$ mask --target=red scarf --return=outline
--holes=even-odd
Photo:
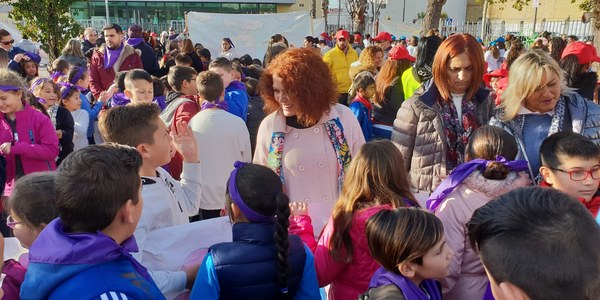
[[[594,217],[595,218],[597,217],[600,210],[600,195],[596,195],[589,201],[587,201],[583,198],[578,198],[578,199],[590,212]],[[544,180],[540,182],[539,186],[544,187],[553,187]]]
[[[372,105],[371,102],[367,99],[363,97],[358,92],[355,98],[352,102],[356,102],[357,101],[361,103],[367,108],[370,113],[372,109]]]

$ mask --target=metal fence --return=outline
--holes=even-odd
[[[581,40],[593,40],[593,28],[591,23],[584,23],[580,21],[555,21],[549,22],[541,20],[543,22],[536,24],[535,32],[541,32],[546,31],[550,32],[555,36],[559,36],[563,34],[576,36]],[[527,23],[523,22],[517,23],[506,23],[503,21],[492,21],[488,23],[484,40],[489,41],[509,33],[519,36],[529,37],[533,37],[533,23]],[[443,26],[441,30],[441,34],[448,35],[454,33],[468,33],[481,38],[481,22],[465,22],[454,26]]]

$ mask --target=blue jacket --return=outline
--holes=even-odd
[[[200,268],[189,299],[240,299],[247,298],[250,294],[252,299],[276,299],[279,292],[279,287],[277,281],[277,266],[274,233],[275,229],[273,223],[235,223],[233,227],[233,242],[217,244],[211,247]],[[320,299],[320,297],[313,256],[309,249],[304,245],[298,236],[290,235],[289,240],[290,244],[288,262],[290,266],[288,270],[288,287],[290,296],[296,299]]]
[[[141,42],[134,42],[132,43],[128,41],[128,44],[132,46],[135,49],[141,52],[140,56],[141,58],[143,67],[145,71],[154,76],[159,69],[158,61],[154,52],[151,46],[145,42],[144,42],[142,38]],[[132,40],[134,39],[129,39]]]
[[[237,81],[232,81],[229,85],[225,90],[225,95],[224,99],[228,106],[228,112],[240,117],[245,121],[247,120],[248,107],[249,99],[248,95],[243,84]]]
[[[366,107],[363,103],[361,103],[357,96],[350,105],[351,110],[357,118],[361,128],[366,142],[370,141],[373,137],[373,128],[371,118],[371,113],[370,109]]]
[[[30,261],[24,282],[21,286],[20,298],[24,300],[38,299],[165,299],[144,268],[130,255],[129,251],[137,252],[137,246],[133,237],[118,245],[109,237],[101,233],[65,233],[63,223],[58,219],[54,219],[40,234],[31,246],[29,255]]]
[[[103,107],[102,102],[98,101],[93,105],[91,105],[89,98],[81,92],[80,97],[82,102],[81,109],[87,111],[89,115],[89,123],[87,133],[88,138],[93,136],[95,123],[98,119],[99,114]],[[89,97],[91,97],[91,93],[88,93]]]

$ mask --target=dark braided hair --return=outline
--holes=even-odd
[[[289,265],[288,261],[289,251],[289,245],[288,232],[290,211],[289,206],[289,198],[283,193],[283,189],[281,181],[278,175],[270,169],[264,166],[248,163],[241,168],[238,172],[236,178],[237,187],[240,195],[247,206],[256,212],[266,216],[276,216],[274,237],[275,237],[278,266],[278,276],[277,280],[280,288],[280,299],[289,299],[291,298],[288,292],[288,277]],[[230,208],[231,198],[227,189],[228,210]]]

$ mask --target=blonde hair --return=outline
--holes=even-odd
[[[561,87],[561,96],[572,90],[567,87],[564,77],[564,74],[557,62],[546,52],[538,50],[532,50],[520,56],[511,66],[509,74],[508,85],[503,95],[503,100],[500,107],[503,109],[502,121],[508,121],[513,120],[517,115],[520,108],[523,102],[527,97],[535,92],[538,88],[544,84],[543,79],[545,75],[548,82],[548,76],[553,73],[558,75]]]
[[[81,48],[81,44],[78,40],[74,39],[70,39],[62,50],[62,54],[65,55],[69,54],[74,56],[83,57],[83,54]]]

